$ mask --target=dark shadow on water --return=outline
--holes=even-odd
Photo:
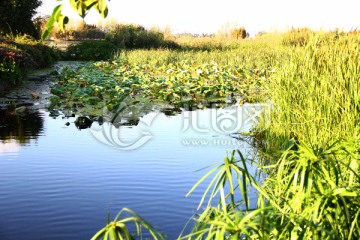
[[[36,139],[43,133],[44,129],[44,114],[39,111],[29,111],[25,108],[18,109],[6,110],[0,109],[0,140],[16,140],[20,144],[25,145],[29,143],[31,139]]]

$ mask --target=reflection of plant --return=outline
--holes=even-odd
[[[43,130],[43,123],[42,114],[39,112],[28,112],[26,107],[21,107],[15,108],[15,105],[6,110],[0,110],[0,126],[6,126],[0,128],[0,140],[8,140],[15,139],[16,142],[22,145],[28,144],[33,139],[37,139],[39,135]]]
[[[96,233],[91,239],[92,240],[102,239],[107,240],[107,239],[112,240],[117,240],[117,239],[121,240],[123,239],[128,240],[135,239],[136,235],[142,237],[142,227],[146,229],[155,240],[160,239],[165,239],[165,237],[150,224],[146,220],[142,218],[132,210],[127,208],[123,208],[118,214],[112,222],[109,221],[109,215],[106,226]],[[136,234],[131,234],[129,230],[129,225],[131,224],[135,225],[136,230]],[[126,214],[130,215],[126,217],[119,217],[122,213]]]

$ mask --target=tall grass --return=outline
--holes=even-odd
[[[260,69],[269,68],[273,68],[280,61],[286,61],[288,58],[288,52],[287,47],[279,46],[281,45],[274,46],[270,43],[267,43],[266,40],[259,40],[247,41],[245,40],[235,48],[230,49],[194,50],[188,50],[184,49],[174,50],[165,49],[155,50],[139,50],[123,51],[119,52],[115,55],[115,59],[118,58],[125,59],[131,63],[140,64],[149,64],[159,66],[170,64],[176,64],[182,61],[186,61],[190,64],[198,65],[199,64],[207,64],[211,62],[215,62],[220,65],[225,66],[237,65],[246,68],[256,68]]]
[[[278,73],[265,87],[274,106],[271,121],[271,126],[267,129],[268,133],[267,138],[270,143],[273,136],[286,141],[294,137],[299,141],[320,145],[323,145],[332,140],[352,138],[354,136],[359,136],[360,84],[359,78],[360,74],[360,38],[356,36],[342,36],[336,41],[323,42],[320,35],[316,35],[305,48],[292,48],[290,55],[290,59],[277,69]]]

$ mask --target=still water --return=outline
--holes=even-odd
[[[167,239],[176,239],[191,216],[195,213],[206,184],[202,185],[190,197],[184,197],[194,184],[206,171],[196,171],[207,166],[222,163],[224,157],[229,149],[239,148],[242,152],[252,151],[248,145],[235,139],[230,133],[232,117],[215,118],[218,110],[214,109],[199,110],[191,112],[185,111],[174,116],[168,116],[161,112],[152,112],[143,117],[138,126],[123,126],[113,129],[107,122],[101,126],[95,121],[90,128],[80,130],[74,125],[75,118],[50,117],[47,111],[41,109],[31,113],[0,115],[0,240],[11,239],[89,239],[105,225],[108,212],[112,218],[124,207],[130,208],[154,225],[159,230],[167,235]],[[248,130],[253,122],[243,120],[236,125],[243,130]]]

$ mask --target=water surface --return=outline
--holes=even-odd
[[[216,128],[212,123],[215,109],[196,110],[192,113],[185,111],[175,116],[168,116],[159,112],[154,112],[145,116],[138,126],[125,126],[111,130],[121,134],[122,141],[132,141],[145,133],[151,136],[147,142],[136,149],[126,150],[115,142],[106,141],[107,124],[100,126],[95,121],[90,129],[77,129],[74,124],[75,118],[52,118],[47,111],[41,110],[23,115],[2,115],[0,123],[0,239],[90,239],[94,233],[105,225],[107,213],[113,218],[122,207],[131,208],[166,234],[168,239],[176,239],[191,216],[195,212],[203,191],[206,185],[202,185],[195,193],[186,198],[185,195],[193,185],[205,172],[197,170],[209,165],[221,163],[228,149],[239,148],[243,151],[249,150],[249,146],[232,138],[228,131],[220,133],[219,129],[229,123],[224,122]],[[246,129],[250,126],[244,124],[241,128]],[[64,125],[69,122],[69,126]]]

